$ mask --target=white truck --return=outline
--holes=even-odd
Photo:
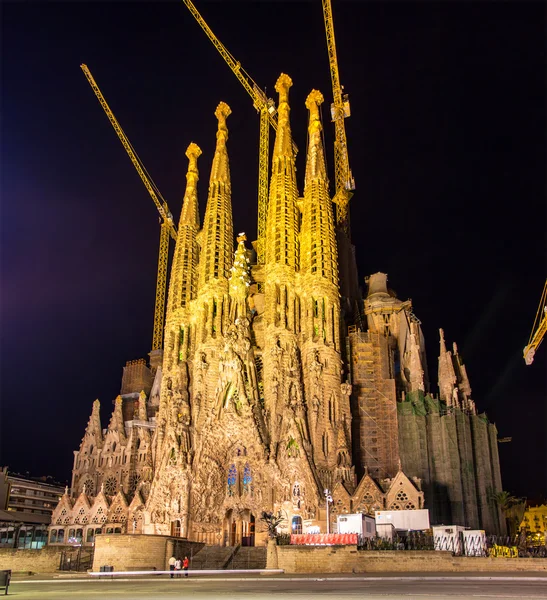
[[[426,509],[420,509],[416,510],[405,510],[383,511],[375,511],[375,516],[376,526],[393,524],[394,529],[400,531],[423,531],[430,528],[429,511]]]

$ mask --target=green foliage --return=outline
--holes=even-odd
[[[494,502],[502,511],[506,519],[508,526],[510,535],[515,535],[522,521],[526,508],[526,499],[515,497],[506,491],[502,491],[498,492],[490,492],[490,501]]]
[[[298,442],[291,436],[288,441],[286,446],[287,454],[290,457],[298,457],[300,448]]]
[[[282,515],[280,510],[276,515],[276,513],[263,511],[260,520],[266,523],[268,530],[268,535],[270,539],[276,538],[277,534],[277,527],[285,521],[285,519]]]
[[[275,537],[277,545],[290,545],[291,537],[291,535],[287,533],[280,533],[282,534],[277,534]]]

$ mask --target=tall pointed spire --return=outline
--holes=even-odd
[[[94,437],[96,441],[97,445],[102,445],[103,436],[102,435],[102,428],[100,418],[100,403],[97,398],[93,403],[92,413],[91,414],[86,428],[85,435],[90,437]]]
[[[414,327],[411,327],[411,332],[409,336],[410,350],[410,379],[411,391],[415,391],[420,390],[425,393],[424,372],[421,359],[420,346],[418,342],[418,337]]]
[[[311,179],[318,179],[326,182],[327,178],[324,153],[321,134],[322,128],[319,110],[324,98],[321,92],[317,90],[312,90],[306,100],[305,104],[309,111],[309,121],[308,132],[309,138],[306,168],[305,185],[311,184]]]
[[[122,409],[123,401],[122,397],[118,395],[115,401],[114,411],[113,411],[110,422],[108,426],[108,431],[117,432],[120,438],[120,442],[126,441],[126,437],[124,421]]]
[[[231,114],[231,110],[226,103],[220,102],[214,114],[218,120],[216,148],[211,171],[207,204],[203,228],[202,249],[199,271],[199,284],[200,288],[212,280],[217,280],[223,283],[222,287],[227,291],[227,280],[233,257],[233,231],[230,174],[226,144],[228,137],[228,130],[226,124],[227,117]]]
[[[306,106],[309,110],[309,141],[307,157],[301,235],[301,273],[310,274],[317,280],[337,286],[338,280],[337,251],[332,204],[328,191],[328,183],[321,132],[322,128],[320,120],[319,108],[323,100],[323,95],[318,90],[312,90],[306,100]]]
[[[168,312],[181,308],[185,308],[190,301],[195,298],[197,283],[198,248],[196,238],[199,226],[199,217],[197,191],[197,184],[199,177],[197,165],[197,159],[202,154],[201,150],[195,143],[191,143],[186,150],[186,155],[189,160],[188,170],[186,175],[187,183],[179,224],[177,239],[171,272],[168,301]]]
[[[440,399],[450,406],[454,405],[458,406],[457,395],[457,390],[456,385],[457,381],[452,360],[451,352],[447,351],[445,342],[443,329],[439,329],[440,337],[440,349],[438,369],[438,383]]]
[[[299,259],[297,199],[298,195],[296,184],[295,162],[289,118],[290,110],[288,102],[288,94],[293,81],[287,74],[281,74],[276,83],[275,88],[279,94],[278,125],[272,159],[272,168],[266,229],[266,264],[271,266],[275,264],[289,267],[289,271],[294,272],[298,269]]]
[[[474,401],[471,398],[471,388],[465,365],[461,356],[458,352],[457,344],[453,341],[453,354],[452,358],[458,385],[459,393],[464,408],[476,415],[476,409]]]

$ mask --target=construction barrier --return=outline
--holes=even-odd
[[[495,557],[518,558],[518,549],[516,546],[508,547],[510,546],[493,545],[490,549],[490,557]]]
[[[291,534],[291,538],[290,545],[357,545],[358,541],[358,536],[357,532],[352,534]]]

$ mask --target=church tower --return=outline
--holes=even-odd
[[[301,254],[298,288],[300,293],[300,323],[305,386],[309,423],[314,451],[314,462],[319,472],[323,486],[331,489],[336,479],[352,478],[350,444],[350,419],[349,396],[342,393],[340,378],[342,370],[340,339],[340,311],[337,252],[332,204],[328,191],[328,182],[322,138],[322,129],[319,111],[324,98],[319,91],[314,90],[307,96],[306,105],[309,111],[308,146],[300,238]],[[335,475],[339,467],[341,472]]]

